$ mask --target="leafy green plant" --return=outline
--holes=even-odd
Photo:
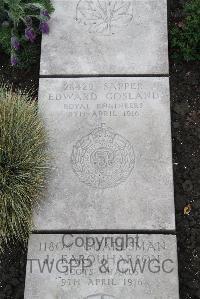
[[[6,243],[16,240],[23,242],[27,240],[32,224],[32,211],[34,206],[37,202],[45,185],[45,180],[47,169],[47,164],[48,158],[46,150],[46,134],[44,129],[42,120],[37,112],[37,105],[35,101],[30,101],[30,94],[19,91],[13,93],[9,88],[2,86],[0,88],[0,250]]]
[[[184,15],[185,15],[184,19],[180,22],[176,23],[171,30],[171,46],[173,49],[173,58],[180,60],[182,59],[188,61],[196,60],[200,60],[200,0],[191,0],[185,4],[184,11]]]
[[[31,63],[32,61],[32,54],[30,50],[33,49],[33,53],[36,46],[34,43],[36,39],[37,35],[41,33],[48,34],[49,32],[48,20],[50,19],[50,15],[54,10],[50,0],[0,0],[0,43],[2,48],[6,53],[10,55],[11,59],[11,64],[14,66],[24,62],[23,58],[28,47],[30,52],[28,61]]]

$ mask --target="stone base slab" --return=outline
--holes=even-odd
[[[161,235],[111,234],[68,234],[64,235],[60,234],[33,234],[30,238],[27,265],[26,282],[25,299],[131,299],[179,299],[178,283],[177,254],[176,237],[172,235]]]

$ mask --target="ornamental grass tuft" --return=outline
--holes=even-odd
[[[43,189],[44,190],[47,167],[46,136],[42,121],[37,112],[37,103],[34,101],[30,101],[30,94],[20,91],[12,92],[11,89],[4,86],[0,86],[0,250],[2,250],[3,246],[11,242],[19,241],[23,243],[27,240],[32,226],[32,213],[34,205],[36,205]]]

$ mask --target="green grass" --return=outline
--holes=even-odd
[[[14,93],[8,88],[4,86],[0,86],[0,241],[0,248],[2,244],[17,240],[23,242],[27,240],[32,224],[32,213],[34,205],[37,203],[45,184],[45,180],[47,168],[46,135],[42,121],[37,112],[37,105],[35,101],[30,101],[30,94],[19,91]]]

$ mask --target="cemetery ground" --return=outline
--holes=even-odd
[[[200,267],[200,171],[199,150],[200,128],[200,111],[199,102],[200,98],[199,73],[200,63],[183,63],[177,64],[171,60],[170,76],[171,96],[172,130],[173,144],[173,159],[175,190],[176,220],[178,243],[179,270],[180,288],[180,299],[196,299],[200,298],[200,275],[199,271]],[[1,256],[0,271],[0,299],[23,299],[25,275],[26,257],[26,248],[23,252],[17,243],[10,249],[6,250],[4,256]],[[20,71],[16,73],[10,68],[6,67],[8,63],[5,61],[3,66],[1,72],[6,80],[10,79],[14,86],[28,87],[32,84],[35,88],[38,84],[38,66],[36,66],[26,73]]]
[[[200,76],[199,72],[200,66],[200,62],[182,62],[178,63],[170,58],[170,77],[171,99],[172,128],[173,148],[173,160],[176,210],[176,220],[178,244],[179,271],[180,287],[180,299],[196,299],[200,298],[200,200],[200,162],[199,155],[200,125]],[[0,257],[0,299],[23,299],[25,277],[26,257],[26,249],[21,248],[19,244],[14,244],[11,248],[5,250],[5,254]],[[38,40],[38,63],[32,66],[28,70],[20,69],[16,70],[9,66],[9,59],[4,54],[0,52],[0,74],[3,78],[3,80],[12,84],[14,88],[34,88],[34,96],[37,96],[39,76],[40,44],[40,40]],[[170,16],[171,21],[180,15],[179,5],[179,1],[172,1]]]

